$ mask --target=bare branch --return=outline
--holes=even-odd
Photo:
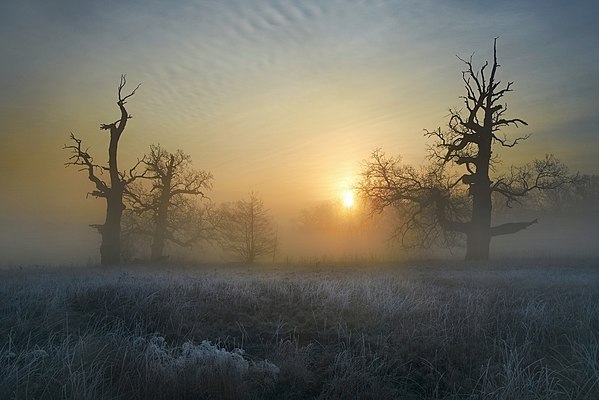
[[[118,96],[117,104],[121,113],[121,117],[116,121],[112,123],[108,124],[101,124],[99,129],[105,130],[109,130],[111,135],[115,135],[117,137],[121,135],[125,128],[127,120],[133,117],[127,112],[125,107],[126,101],[129,98],[133,96],[141,85],[141,83],[136,86],[129,94],[123,95],[123,90],[127,82],[126,79],[126,75],[122,74],[121,77],[117,92]]]
[[[136,163],[129,169],[127,174],[121,174],[121,179],[125,186],[129,185],[138,179],[145,178],[148,176],[147,168],[140,172],[137,170],[139,166],[145,163],[145,156],[140,159],[138,158]]]
[[[443,236],[443,231],[466,232],[469,225],[461,220],[463,208],[457,204],[451,194],[460,180],[445,175],[442,169],[435,167],[418,171],[410,166],[402,164],[399,158],[388,157],[378,148],[372,153],[371,158],[363,163],[362,176],[357,188],[361,196],[370,200],[374,212],[381,212],[391,206],[401,213],[399,225],[394,235],[405,247],[427,247]]]
[[[92,196],[99,197],[107,197],[110,189],[105,182],[96,176],[95,171],[97,169],[103,170],[101,167],[93,163],[93,158],[87,151],[82,149],[82,140],[77,138],[72,132],[69,137],[76,144],[70,145],[64,145],[63,148],[70,151],[72,154],[69,158],[70,161],[64,164],[67,166],[71,165],[84,167],[79,170],[87,172],[89,180],[96,186],[96,190],[90,193]]]
[[[506,147],[511,148],[515,146],[521,141],[527,140],[531,136],[530,134],[524,135],[526,136],[515,138],[512,142],[508,142],[506,138],[500,138],[493,134],[493,139],[498,142],[504,147]]]
[[[502,224],[497,226],[491,227],[491,237],[516,233],[527,228],[532,225],[538,223],[537,219],[528,222],[508,223]]]
[[[141,83],[140,83],[128,94],[124,96],[122,95],[122,91],[126,84],[126,76],[124,73],[121,77],[120,83],[118,87],[118,105],[121,106],[125,104],[126,104],[126,100],[134,95],[141,85]]]
[[[577,175],[573,176],[569,174],[568,169],[564,164],[552,155],[546,155],[544,159],[539,160],[535,160],[530,164],[519,167],[511,167],[509,175],[501,177],[491,187],[492,191],[503,195],[506,199],[506,204],[509,206],[520,198],[526,195],[533,190],[545,190],[556,189],[568,184],[576,181]]]

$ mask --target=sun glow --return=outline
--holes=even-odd
[[[352,190],[345,190],[343,193],[342,200],[344,207],[348,209],[353,207],[355,203],[355,201],[354,194]]]

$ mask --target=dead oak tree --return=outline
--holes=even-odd
[[[88,178],[95,186],[95,190],[89,193],[92,196],[106,199],[106,217],[103,225],[91,225],[99,230],[102,239],[100,249],[101,265],[119,265],[121,257],[121,220],[124,207],[123,198],[125,187],[140,176],[136,172],[136,168],[143,160],[138,160],[137,164],[126,173],[120,171],[118,165],[118,147],[119,141],[131,116],[126,109],[127,100],[135,94],[140,84],[127,94],[123,93],[126,82],[126,76],[122,75],[118,86],[117,97],[117,103],[120,113],[119,119],[109,124],[101,124],[100,129],[109,132],[108,159],[107,165],[96,164],[87,149],[82,149],[82,140],[71,133],[70,138],[73,143],[63,147],[72,153],[66,166],[76,166],[87,173]],[[108,180],[102,179],[105,172],[108,176]]]
[[[377,149],[363,167],[360,188],[362,194],[371,199],[376,209],[381,210],[391,205],[407,210],[402,227],[402,236],[411,230],[425,232],[421,238],[423,246],[432,238],[448,233],[466,235],[466,260],[485,260],[489,258],[490,240],[495,236],[515,233],[534,224],[538,220],[492,225],[492,196],[496,194],[504,197],[509,205],[536,189],[553,189],[571,181],[566,167],[551,155],[522,167],[514,167],[505,175],[491,180],[492,165],[497,161],[492,152],[494,144],[511,149],[529,135],[510,140],[500,132],[503,128],[528,125],[523,119],[506,117],[507,106],[501,103],[505,95],[512,91],[513,81],[502,85],[497,76],[498,65],[495,39],[492,64],[485,62],[479,70],[475,70],[472,60],[459,59],[467,66],[462,76],[466,91],[464,98],[465,110],[451,110],[447,130],[425,131],[425,136],[433,139],[435,143],[429,148],[431,165],[421,171],[402,164],[398,158],[389,158]],[[452,179],[452,172],[461,170],[456,179]],[[463,197],[469,198],[468,207],[464,207]],[[467,191],[460,191],[460,185],[465,186]]]

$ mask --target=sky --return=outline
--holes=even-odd
[[[84,175],[64,166],[68,153],[62,149],[71,131],[81,138],[97,160],[105,160],[107,137],[98,125],[117,120],[116,91],[120,75],[126,74],[131,89],[139,82],[142,86],[126,105],[132,116],[120,143],[120,165],[129,166],[155,142],[172,151],[180,148],[192,156],[195,167],[212,172],[215,184],[210,197],[216,202],[237,200],[256,190],[270,210],[283,222],[305,207],[339,197],[356,181],[361,162],[378,146],[390,154],[401,154],[405,161],[417,165],[424,161],[426,143],[422,131],[445,125],[449,107],[461,107],[463,63],[455,56],[472,57],[477,64],[491,57],[493,40],[497,36],[501,80],[514,82],[514,92],[505,98],[512,116],[526,120],[530,126],[508,134],[532,134],[531,139],[509,152],[502,153],[506,167],[553,153],[576,171],[599,174],[599,109],[596,94],[599,90],[599,53],[597,49],[599,4],[595,1],[513,0],[502,1],[364,0],[271,0],[133,1],[25,0],[0,3],[0,138],[0,263],[28,263],[52,260],[80,262],[89,249],[97,248],[98,237],[87,225],[102,222],[105,203],[85,196],[92,188]]]

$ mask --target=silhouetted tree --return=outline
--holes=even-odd
[[[191,156],[178,149],[175,153],[170,153],[159,145],[151,145],[149,154],[144,157],[143,163],[145,167],[144,177],[150,184],[145,186],[139,182],[127,189],[127,196],[133,212],[140,218],[132,218],[132,233],[144,234],[152,236],[150,259],[154,261],[162,259],[166,241],[182,246],[188,246],[203,237],[207,226],[205,219],[210,209],[197,205],[194,198],[206,199],[205,192],[211,189],[212,176],[209,172],[193,169]]]
[[[122,74],[117,93],[117,105],[120,111],[120,118],[113,123],[101,124],[100,128],[109,132],[108,165],[99,165],[94,163],[93,157],[89,154],[87,149],[82,149],[82,141],[71,133],[70,137],[74,144],[63,146],[72,153],[66,165],[79,166],[81,171],[87,172],[89,180],[95,185],[95,189],[90,193],[92,196],[106,199],[107,208],[105,222],[101,225],[91,225],[97,228],[102,238],[100,249],[101,265],[116,265],[120,263],[121,251],[121,220],[124,207],[123,200],[123,194],[127,185],[131,183],[141,175],[135,173],[137,167],[144,160],[138,160],[137,164],[125,174],[118,169],[118,144],[130,116],[125,107],[127,100],[135,94],[140,85],[127,94],[122,93],[126,83],[126,77]],[[104,180],[100,177],[105,171],[108,175],[108,181]]]
[[[363,195],[371,199],[376,209],[381,210],[390,205],[396,205],[406,212],[406,218],[402,228],[404,233],[414,229],[423,233],[421,239],[424,244],[443,233],[458,233],[466,236],[466,260],[488,260],[491,237],[515,233],[537,222],[533,220],[492,226],[491,221],[493,192],[503,196],[510,206],[532,190],[557,188],[570,180],[566,167],[551,155],[521,167],[512,167],[507,175],[497,177],[494,182],[490,178],[491,167],[497,160],[491,155],[494,143],[510,149],[529,136],[519,137],[510,141],[500,133],[501,129],[511,126],[527,125],[521,118],[506,118],[507,106],[499,103],[512,89],[513,81],[504,85],[497,79],[498,61],[495,41],[493,49],[493,62],[488,72],[489,63],[485,62],[479,71],[475,71],[471,58],[463,61],[467,67],[462,76],[466,91],[464,98],[466,110],[451,110],[447,130],[425,131],[425,136],[436,140],[429,150],[431,165],[421,171],[402,164],[399,158],[388,158],[378,149],[363,167],[360,189]],[[465,172],[456,178],[451,172],[463,167]],[[467,191],[460,190],[460,183],[466,187]],[[469,205],[464,202],[464,197],[469,197]]]
[[[221,245],[224,250],[234,253],[249,264],[253,263],[261,256],[273,253],[278,248],[278,241],[276,231],[265,207],[263,202],[256,194],[252,192],[247,200],[241,200],[234,203],[223,204],[221,208],[221,220],[220,224],[221,238]]]

